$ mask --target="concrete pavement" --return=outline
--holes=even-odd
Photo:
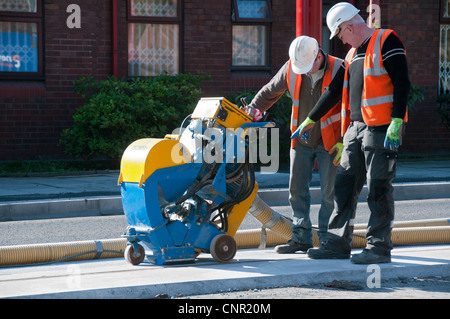
[[[118,171],[97,171],[99,172],[75,173],[68,173],[64,175],[56,174],[32,174],[28,176],[21,175],[0,177],[0,202],[11,201],[50,199],[93,196],[101,196],[120,195],[120,190],[117,184],[119,173]],[[450,182],[450,157],[444,157],[440,159],[426,160],[415,160],[399,161],[397,165],[397,175],[393,183]],[[257,174],[257,180],[260,188],[288,188],[289,174],[285,172],[273,174]],[[319,186],[318,174],[314,173],[312,179],[311,186],[315,187]]]
[[[393,248],[392,263],[379,265],[379,269],[371,270],[365,265],[356,265],[347,260],[311,260],[303,254],[281,255],[274,253],[273,248],[260,249],[240,249],[233,260],[226,264],[217,263],[209,254],[201,254],[194,264],[160,266],[144,263],[133,267],[122,258],[56,263],[47,265],[0,267],[0,298],[151,298],[163,293],[169,296],[212,293],[220,291],[313,284],[347,280],[365,282],[373,274],[382,280],[396,278],[430,276],[444,276],[450,274],[450,244]],[[117,180],[118,172],[64,176],[0,177],[0,221],[25,219],[108,214],[121,214],[121,205]],[[395,198],[450,198],[450,160],[399,162],[395,184]],[[260,186],[260,197],[273,206],[278,202],[286,203],[288,174],[280,173],[269,175],[258,175],[257,179]],[[320,190],[317,186],[317,174],[313,174],[312,201],[319,199]]]
[[[121,258],[61,263],[40,266],[0,268],[0,298],[56,298],[60,299],[127,298],[153,298],[158,295],[165,295],[169,298],[197,294],[204,294],[238,290],[259,289],[271,287],[284,287],[322,283],[330,283],[335,280],[368,283],[373,286],[378,282],[382,286],[382,280],[434,276],[447,276],[450,272],[450,245],[435,245],[395,248],[392,252],[392,263],[373,266],[352,264],[349,260],[311,260],[305,254],[279,255],[271,249],[240,249],[231,262],[224,264],[214,261],[209,254],[201,254],[195,264],[160,266],[144,263],[134,267]]]

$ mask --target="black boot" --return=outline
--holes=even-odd
[[[353,255],[352,254],[351,262],[355,263],[356,264],[371,264],[386,263],[390,263],[391,261],[391,256],[389,255],[378,254],[376,253],[372,250],[364,249],[361,253]]]
[[[313,245],[311,244],[304,244],[289,240],[286,244],[276,246],[274,250],[278,253],[281,254],[289,254],[294,253],[298,251],[302,251],[305,252],[309,249],[313,247]]]
[[[332,249],[327,248],[326,245],[322,245],[318,248],[312,248],[307,251],[307,254],[309,258],[314,259],[350,259],[350,255],[349,251],[348,253]]]

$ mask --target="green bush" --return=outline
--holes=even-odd
[[[110,77],[105,81],[96,81],[91,77],[82,77],[74,82],[74,91],[82,96],[85,100],[85,104],[77,109],[73,117],[74,123],[73,127],[66,129],[62,132],[60,144],[64,146],[67,153],[72,156],[88,159],[105,155],[111,158],[120,158],[127,146],[137,139],[150,137],[161,138],[178,127],[184,118],[192,112],[200,97],[201,91],[199,85],[210,77],[204,74],[193,75],[189,74],[181,74],[176,76],[162,75],[151,78],[134,78],[130,80],[119,80],[114,77]]]
[[[421,102],[425,99],[424,98],[425,89],[422,88],[416,85],[412,84],[410,90],[410,92],[408,98],[408,109],[409,111],[413,111],[415,108],[416,101],[417,102]]]
[[[437,109],[437,111],[441,118],[441,122],[449,129],[450,129],[450,94],[443,94],[445,93],[438,95],[437,100],[436,100],[438,104]]]

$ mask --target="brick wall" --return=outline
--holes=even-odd
[[[184,2],[184,15],[185,19],[184,28],[184,71],[194,73],[198,71],[206,72],[212,76],[212,82],[203,85],[204,95],[218,96],[233,92],[241,92],[249,90],[257,90],[267,83],[288,58],[288,50],[290,42],[295,38],[295,0],[272,0],[273,22],[271,26],[271,49],[270,53],[271,71],[246,72],[234,71],[230,72],[232,61],[232,36],[231,1],[216,1],[190,0]]]
[[[45,80],[37,81],[0,81],[0,106],[2,110],[0,117],[0,160],[6,160],[48,158],[64,158],[63,150],[58,144],[62,130],[70,126],[75,109],[83,103],[82,99],[73,92],[73,81],[82,76],[92,76],[101,80],[112,74],[111,19],[111,1],[99,0],[94,1],[82,0],[44,0],[44,33],[45,38],[44,49]],[[272,71],[252,72],[230,72],[231,62],[231,1],[184,0],[183,39],[183,72],[193,72],[202,71],[212,75],[212,81],[203,85],[204,96],[219,96],[234,92],[259,89],[270,79],[287,59],[288,45],[295,35],[295,1],[273,0],[274,21],[272,25],[271,50]],[[127,14],[126,1],[118,1],[118,61],[119,77],[127,77]],[[69,29],[65,23],[69,13],[65,12],[70,3],[77,3],[81,9],[81,29]]]
[[[438,93],[439,65],[440,27],[439,19],[440,11],[439,1],[406,0],[399,3],[389,3],[386,7],[386,23],[397,31],[402,39],[407,50],[410,78],[411,82],[425,89],[425,100],[414,108],[410,113],[410,120],[407,127],[407,134],[404,146],[409,152],[418,153],[450,152],[450,130],[443,125],[436,109],[436,100]],[[398,16],[405,17],[399,20]]]
[[[24,82],[19,83],[0,83],[1,108],[0,119],[0,139],[1,143],[0,152],[0,158],[5,159],[22,157],[31,152],[39,152],[39,148],[48,143],[48,136],[52,135],[52,129],[44,124],[49,118],[49,111],[45,106],[45,88],[42,83]]]
[[[381,13],[381,27],[394,29],[406,48],[410,79],[411,83],[426,89],[424,101],[415,105],[414,109],[410,110],[406,133],[401,151],[403,153],[425,154],[438,153],[450,153],[450,130],[443,125],[436,109],[436,100],[438,93],[439,65],[440,29],[439,17],[440,13],[440,1],[403,0],[399,1],[380,1]],[[357,3],[363,17],[367,17],[366,9],[369,1],[358,1]]]
[[[60,158],[64,156],[63,151],[58,145],[62,130],[72,124],[72,116],[77,106],[81,105],[82,101],[73,91],[72,81],[81,76],[95,76],[99,78],[104,78],[111,73],[110,22],[110,1],[99,0],[91,1],[77,1],[81,8],[81,29],[69,29],[66,24],[66,20],[69,14],[66,10],[68,5],[75,2],[70,0],[60,1],[48,0],[43,2],[45,15],[43,27],[45,80],[27,81],[0,81],[0,115],[0,160],[8,160],[46,158]]]
[[[44,0],[44,54],[45,80],[35,81],[18,81],[0,80],[0,160],[51,158],[62,158],[66,155],[58,144],[62,130],[70,126],[75,109],[84,102],[73,91],[72,81],[81,76],[93,76],[98,79],[103,79],[112,74],[111,19],[111,1],[103,0]],[[234,92],[257,90],[269,81],[287,59],[289,44],[295,36],[295,0],[272,0],[273,20],[271,31],[270,71],[246,72],[231,71],[231,1],[184,0],[183,42],[183,72],[203,71],[211,75],[213,80],[203,86],[204,96],[218,96]],[[439,37],[439,0],[428,2],[417,0],[381,1],[382,26],[394,29],[407,47],[411,82],[426,89],[426,99],[410,113],[410,120],[402,152],[407,153],[450,153],[450,132],[440,122],[435,103],[438,81]],[[126,1],[118,0],[118,55],[119,77],[127,76],[127,20]],[[70,29],[66,26],[67,6],[76,2],[81,8],[81,29]],[[364,18],[368,0],[356,1]]]

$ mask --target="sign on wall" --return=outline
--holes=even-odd
[[[0,22],[0,72],[38,72],[38,46],[37,27],[36,23],[16,22]]]

